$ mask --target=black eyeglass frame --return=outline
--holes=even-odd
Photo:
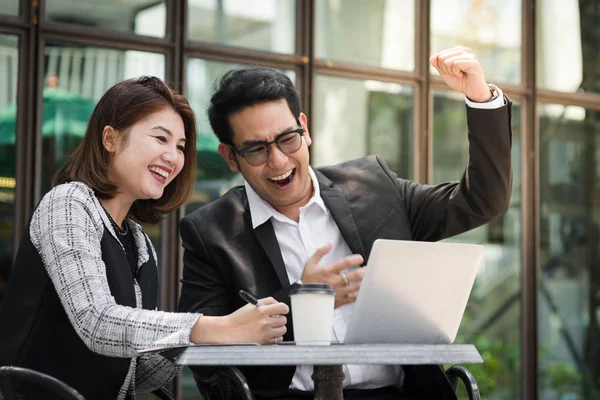
[[[270,152],[270,146],[273,144],[277,145],[278,149],[285,154],[292,154],[298,151],[302,146],[302,141],[296,150],[289,152],[284,151],[278,143],[281,138],[287,135],[294,133],[298,134],[301,140],[305,133],[304,129],[298,121],[299,128],[281,133],[274,140],[270,142],[258,142],[245,147],[241,149],[237,149],[234,145],[230,145],[234,152],[243,158],[249,165],[254,166],[259,166],[267,162],[269,158]],[[262,145],[266,146],[266,155],[265,160],[258,164],[254,164],[250,163],[246,157],[247,152],[251,149],[255,147]]]

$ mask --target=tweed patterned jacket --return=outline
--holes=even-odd
[[[179,368],[159,355],[135,357],[138,350],[156,346],[189,344],[190,331],[201,314],[163,312],[142,309],[142,292],[136,279],[133,283],[136,296],[136,309],[116,304],[108,283],[100,243],[105,227],[117,238],[116,234],[103,208],[91,188],[79,181],[54,187],[41,201],[32,218],[30,226],[31,240],[40,256],[73,328],[90,350],[105,356],[131,358],[127,375],[119,393],[118,399],[135,398],[135,392],[150,391],[162,386],[178,374]],[[131,220],[125,220],[133,234],[138,253],[138,268],[152,257],[156,260],[156,253],[139,225]]]

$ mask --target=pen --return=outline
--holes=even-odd
[[[243,290],[240,290],[239,293],[240,297],[247,302],[256,306],[262,306],[263,304],[251,294]]]

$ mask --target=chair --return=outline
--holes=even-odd
[[[162,388],[157,389],[152,392],[155,396],[157,398],[161,400],[176,400],[174,395],[165,388],[161,387]]]
[[[21,392],[22,388],[27,387],[34,387],[65,400],[85,400],[83,396],[70,386],[59,380],[46,374],[25,368],[9,366],[2,366],[0,369],[0,400],[6,400],[21,399],[25,398]],[[158,388],[151,393],[160,400],[176,400],[174,395],[165,388]]]
[[[241,371],[236,367],[230,366],[217,367],[214,374],[207,380],[200,380],[194,372],[194,377],[201,395],[204,400],[256,400],[245,377]]]
[[[202,382],[196,381],[199,390],[204,400],[255,400],[248,383],[242,372],[237,367],[219,367],[217,371],[210,381]],[[468,369],[462,366],[453,366],[446,370],[446,375],[455,393],[458,388],[459,380],[462,381],[466,388],[470,400],[482,400],[477,383],[474,377]]]
[[[67,400],[85,400],[83,396],[70,386],[59,380],[46,374],[25,368],[10,366],[0,366],[0,397],[4,400],[19,400],[28,398],[25,394],[28,389],[37,389],[36,393],[43,393],[48,396],[53,396]]]
[[[465,386],[470,400],[481,400],[481,397],[477,383],[474,377],[468,369],[462,366],[453,366],[446,370],[446,374],[455,392],[458,387],[458,382],[460,378]]]

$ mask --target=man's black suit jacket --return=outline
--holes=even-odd
[[[404,240],[435,241],[473,229],[504,213],[508,207],[511,190],[511,149],[510,102],[506,98],[507,104],[499,109],[487,110],[467,108],[469,146],[469,163],[461,180],[437,185],[423,185],[396,177],[379,156],[371,156],[315,170],[322,197],[351,251],[362,255],[367,260],[374,241],[379,238]],[[179,311],[199,312],[209,315],[227,315],[245,304],[238,294],[241,288],[261,298],[271,296],[289,305],[290,284],[274,231],[270,220],[253,230],[245,188],[240,186],[232,189],[221,198],[193,212],[181,220],[180,228],[184,249],[184,267]],[[248,367],[242,369],[254,391],[264,396],[277,395],[289,387],[295,367]],[[284,340],[294,340],[290,316]]]

